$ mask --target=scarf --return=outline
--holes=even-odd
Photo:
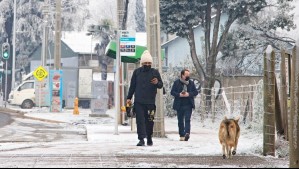
[[[180,82],[183,83],[184,87],[183,85],[183,92],[187,92],[187,86],[189,85],[189,81],[184,80],[181,78],[180,77]]]

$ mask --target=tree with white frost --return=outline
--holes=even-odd
[[[145,16],[144,9],[143,0],[136,0],[136,10],[135,14],[136,28],[136,32],[146,32],[145,20]]]
[[[237,22],[245,24],[249,24],[253,18],[258,18],[262,11],[271,6],[275,6],[278,8],[283,4],[288,4],[289,1],[278,0],[274,1],[266,0],[204,0],[200,1],[196,0],[160,0],[160,8],[162,27],[163,30],[168,33],[174,33],[179,36],[187,39],[189,44],[191,57],[203,87],[207,89],[203,91],[207,96],[206,101],[210,103],[211,88],[214,86],[215,81],[216,65],[217,57],[225,42],[227,40],[228,34],[233,24]],[[199,60],[198,54],[196,50],[195,39],[201,37],[194,37],[194,27],[197,26],[202,26],[205,34],[204,41],[205,49],[203,53],[205,60]],[[282,15],[282,13],[281,14],[273,17],[269,22],[274,25],[268,27],[269,30],[279,28],[290,28],[294,25],[291,17],[286,18],[287,14]],[[228,16],[223,28],[221,29],[220,21],[221,17],[224,13]],[[287,11],[280,11],[285,12]]]
[[[18,63],[26,64],[26,61],[21,61],[29,56],[34,50],[37,47],[42,43],[43,27],[43,10],[44,0],[16,0],[17,5],[16,22],[16,59],[20,61],[17,61],[16,68],[20,68],[25,65],[18,65]],[[85,18],[87,18],[89,14],[86,8],[88,4],[89,0],[62,0],[62,31],[78,30],[83,28],[82,25],[84,25]],[[13,2],[15,1],[9,0],[0,0],[0,43],[6,42],[7,38],[12,50],[13,24]],[[55,25],[55,0],[48,0],[50,8],[48,25],[50,28],[49,32],[53,32]],[[12,56],[8,61],[8,69],[11,69],[12,61]],[[10,91],[11,74],[8,77],[8,91]],[[50,35],[49,40],[55,39]],[[23,59],[19,60],[19,55]]]
[[[16,0],[17,4],[16,39],[16,51],[17,55],[29,55],[41,42],[43,31],[43,8],[44,2],[40,0],[33,0],[29,1],[21,0]],[[79,30],[83,28],[82,25],[84,25],[84,19],[88,17],[89,13],[85,6],[88,4],[88,0],[71,0],[73,1],[62,0],[62,31],[66,31]],[[0,42],[4,42],[8,38],[10,45],[12,40],[13,15],[14,17],[13,8],[13,0],[0,0],[0,38],[1,36]],[[54,30],[55,24],[55,0],[49,0],[50,8],[50,16],[48,21],[51,32]]]

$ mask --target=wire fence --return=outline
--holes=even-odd
[[[212,116],[212,119],[214,119],[218,116],[228,115],[226,116],[235,115],[242,115],[244,124],[248,120],[252,121],[253,119],[254,105],[256,97],[255,96],[259,91],[263,84],[256,84],[254,85],[240,86],[234,87],[230,87],[218,89],[211,89],[211,95],[206,95],[202,92],[201,92],[196,100],[200,102],[199,106],[200,106],[197,110],[200,114],[202,121],[208,116]],[[262,102],[263,100],[259,98],[258,102]],[[208,100],[206,98],[212,98]],[[206,89],[201,89],[203,91]]]

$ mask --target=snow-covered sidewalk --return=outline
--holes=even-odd
[[[178,133],[177,120],[176,118],[165,118],[165,124],[166,138],[154,138],[154,147],[141,147],[135,148],[138,141],[136,131],[131,131],[131,127],[119,125],[118,127],[119,135],[114,135],[115,126],[114,117],[114,110],[109,110],[107,113],[110,117],[99,118],[101,117],[91,117],[89,116],[91,112],[89,109],[81,109],[79,115],[73,115],[73,110],[64,110],[60,113],[50,113],[47,108],[39,109],[37,108],[32,110],[27,111],[26,116],[37,118],[63,122],[75,125],[85,126],[87,134],[87,139],[89,143],[95,143],[99,145],[104,145],[101,149],[103,150],[108,149],[108,153],[113,152],[121,154],[141,154],[164,155],[168,154],[181,155],[204,155],[221,156],[222,150],[218,140],[218,126],[220,122],[216,122],[213,124],[208,124],[209,127],[204,127],[196,118],[192,119],[192,126],[191,137],[188,142],[180,142]],[[261,135],[252,132],[250,133],[241,128],[241,135],[237,152],[238,154],[247,155],[257,154],[262,145],[262,139]]]
[[[16,107],[11,107],[11,109],[17,110],[25,112],[25,116],[38,119],[43,119],[47,121],[61,122],[61,125],[70,126],[80,129],[84,128],[86,131],[86,140],[69,139],[60,141],[46,142],[2,143],[0,155],[21,154],[32,154],[33,156],[62,155],[76,155],[99,156],[137,157],[172,157],[176,156],[183,157],[214,157],[220,160],[222,159],[222,149],[218,140],[218,129],[221,119],[214,123],[206,121],[204,126],[196,116],[192,118],[191,136],[189,142],[179,141],[177,122],[177,118],[165,118],[165,124],[166,138],[153,138],[154,144],[152,147],[147,146],[143,147],[136,147],[138,141],[136,131],[131,131],[131,126],[118,125],[118,135],[114,134],[115,125],[114,117],[115,111],[110,109],[107,113],[108,117],[90,117],[91,111],[87,109],[80,109],[80,115],[73,115],[73,110],[64,110],[60,113],[50,113],[47,108],[40,109],[36,108],[31,110],[22,110]],[[258,157],[261,159],[268,159],[283,167],[288,167],[288,161],[283,159],[279,159],[271,157],[264,157],[261,155],[262,151],[262,134],[252,129],[247,129],[241,124],[241,134],[237,151],[237,158],[247,158]]]

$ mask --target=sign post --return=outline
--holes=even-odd
[[[124,30],[120,31],[120,56],[135,56],[136,52],[136,33],[135,31],[131,31]]]
[[[39,108],[41,108],[41,97],[42,93],[41,95],[42,91],[41,93],[42,87],[42,81],[48,76],[48,72],[47,71],[43,66],[39,66],[33,73],[34,77],[39,81],[38,89],[39,87],[39,95],[38,93],[39,99]]]
[[[63,93],[63,71],[61,70],[51,70],[50,73],[50,100],[51,104],[50,111],[53,112],[60,112],[62,111]]]

